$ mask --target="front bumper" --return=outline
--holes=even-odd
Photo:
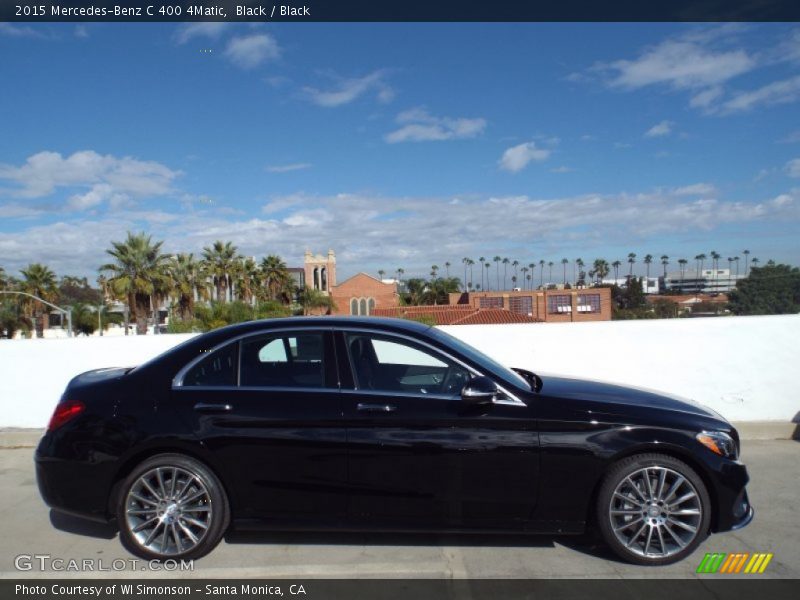
[[[749,478],[745,464],[727,459],[719,459],[713,467],[710,475],[714,478],[712,493],[716,503],[715,519],[712,525],[712,531],[721,532],[740,529],[748,525],[754,517],[754,509],[750,503],[746,488]]]

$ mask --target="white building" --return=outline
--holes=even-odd
[[[704,269],[699,272],[695,269],[687,269],[682,272],[672,272],[667,275],[665,285],[667,291],[677,293],[705,293],[709,294],[722,293],[727,293],[734,289],[738,280],[746,276],[732,274],[730,269],[721,269]]]

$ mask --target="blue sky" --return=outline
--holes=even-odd
[[[215,239],[233,240],[246,255],[281,254],[290,265],[300,264],[304,250],[336,249],[341,278],[362,270],[427,274],[432,264],[452,263],[458,275],[462,257],[502,256],[525,263],[570,258],[623,260],[629,252],[652,255],[688,258],[715,250],[728,258],[747,248],[758,258],[800,264],[800,28],[791,25],[555,24],[72,24],[0,24],[0,115],[0,264],[11,273],[35,260],[47,263],[58,272],[94,276],[111,240],[121,239],[129,229],[151,232],[170,251],[199,251]]]

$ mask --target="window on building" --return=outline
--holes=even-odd
[[[554,314],[563,313],[571,313],[572,309],[571,304],[571,296],[565,294],[563,295],[548,295],[547,299],[548,303],[548,313]]]
[[[375,302],[374,298],[369,298],[368,301],[368,313],[366,314],[370,315],[374,312],[375,306]]]
[[[350,302],[350,314],[354,316],[358,315],[358,299],[354,298],[352,298]]]
[[[365,316],[368,314],[367,309],[367,303],[366,299],[362,298],[359,302],[359,315]]]
[[[512,312],[529,316],[533,316],[533,298],[530,296],[519,296],[509,298],[510,309]]]
[[[242,386],[273,387],[324,387],[323,354],[323,333],[311,333],[277,337],[273,336],[244,341],[242,345],[242,351],[240,381]]]
[[[504,306],[503,297],[480,297],[479,308],[498,308],[502,309]]]
[[[577,309],[579,313],[600,313],[600,294],[579,294],[578,297]]]

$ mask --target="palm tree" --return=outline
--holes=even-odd
[[[485,257],[479,257],[479,261],[481,265],[481,270],[480,268],[481,274],[481,288],[485,287],[484,286],[483,284],[484,282],[484,273],[483,269],[485,261]]]
[[[32,263],[27,268],[20,271],[24,278],[21,287],[22,291],[52,303],[56,301],[58,294],[56,274],[46,266],[39,263]],[[36,338],[43,338],[44,326],[44,316],[47,311],[46,305],[37,300],[30,300],[25,302],[30,306],[30,313],[35,319]]]
[[[3,290],[7,288],[9,283],[7,275],[4,268],[0,265],[0,290]]]
[[[515,260],[511,263],[514,268],[514,276],[517,277],[518,277],[518,268],[519,264],[520,264],[518,260]]]
[[[450,277],[449,273],[449,269],[451,265],[451,264],[449,261],[444,263],[445,264],[446,274],[446,278],[449,279]]]
[[[612,267],[614,268],[615,278],[615,285],[617,284],[616,283],[619,278],[618,276],[619,268],[621,265],[621,261],[617,260],[612,263]]]
[[[280,256],[276,255],[269,255],[262,259],[260,265],[261,276],[267,295],[267,299],[272,301],[279,300],[282,295],[285,302],[287,300],[286,295],[287,286],[292,282],[286,264]]]
[[[439,269],[438,265],[432,265],[431,270],[431,277],[434,281],[437,277],[438,269]]]
[[[687,259],[682,258],[678,260],[680,272],[681,282],[680,288],[680,292],[683,293],[684,291],[684,279],[686,267],[688,263]]]
[[[540,288],[543,288],[543,283],[544,267],[545,263],[544,259],[540,259],[539,263],[540,269]],[[535,265],[536,264],[532,263],[528,265],[530,266],[532,271],[534,270]]]
[[[567,258],[562,258],[561,262],[563,267],[563,285],[566,286],[566,268],[569,261]]]
[[[486,261],[485,265],[486,271],[486,284],[485,291],[489,291],[490,289],[490,275],[489,271],[491,267],[491,265],[490,261]]]
[[[505,257],[502,261],[504,267],[503,280],[503,289],[507,289],[507,267],[510,261],[509,258]]]
[[[578,275],[575,281],[576,287],[581,282],[583,282],[582,285],[586,285],[584,280],[585,276],[584,270],[585,263],[581,258],[577,258],[575,262],[577,266],[578,270]]]
[[[695,257],[698,266],[697,273],[695,289],[696,292],[701,290],[700,283],[701,273],[703,269],[703,264],[707,256],[701,253]]]
[[[601,258],[596,258],[593,263],[593,269],[594,275],[596,275],[598,284],[602,282],[604,278],[608,276],[609,270],[609,265],[606,260]]]
[[[497,256],[496,255],[493,259],[496,265],[496,277],[497,289],[498,291],[500,287],[499,278],[499,267],[503,257]]]
[[[200,284],[203,276],[201,263],[195,260],[193,253],[179,253],[173,257],[169,264],[173,286],[173,292],[176,296],[178,316],[181,321],[194,320],[194,307],[196,299],[204,299],[208,289]]]
[[[758,263],[760,262],[758,258],[755,257],[750,260],[751,263],[753,268],[757,267]]]
[[[667,272],[667,267],[669,263],[669,256],[665,255],[661,255],[661,263],[663,266],[663,274],[665,282],[666,284]]]
[[[549,270],[548,281],[548,285],[552,284],[552,278],[553,280],[552,274],[552,270],[554,263],[553,261],[549,261],[548,264]]]
[[[653,261],[653,257],[651,254],[647,254],[644,258],[643,261],[646,266],[646,277],[649,281],[650,265]]]
[[[402,268],[397,268],[397,277],[398,283],[402,280],[402,276],[405,272],[406,271]]]
[[[744,262],[745,260],[745,267],[744,276],[747,277],[749,260],[748,259],[750,252],[748,249],[744,249],[743,253],[745,257]]]
[[[463,285],[464,291],[466,291],[468,282],[467,273],[467,268],[469,264],[470,260],[468,257],[462,257],[462,262],[464,266],[464,274]]]
[[[715,251],[712,250],[711,252],[713,275],[714,273],[714,284],[715,282],[714,288],[716,292],[716,283],[718,279],[719,260],[721,257],[721,255]]]
[[[512,275],[511,282],[512,280],[512,288],[516,288],[517,278],[517,276],[516,275]]]
[[[241,260],[235,271],[235,287],[237,298],[247,304],[255,305],[258,291],[260,287],[262,274],[259,266],[253,257],[248,257]]]
[[[381,280],[384,278],[385,272],[383,269],[379,269],[377,272],[379,276],[380,281]]]
[[[113,296],[126,300],[129,311],[135,316],[137,335],[147,334],[147,321],[151,303],[151,297],[161,285],[164,275],[164,267],[169,259],[168,255],[160,253],[163,242],[152,242],[152,238],[144,233],[134,234],[128,232],[125,242],[112,242],[112,248],[105,250],[116,261],[101,266],[100,270],[109,273],[108,284]]]
[[[636,254],[634,253],[629,253],[628,255],[627,262],[630,264],[629,279],[632,278],[632,272],[633,266],[636,261]]]
[[[237,262],[240,258],[237,253],[237,248],[230,242],[225,242],[218,240],[210,247],[203,248],[203,257],[208,275],[210,276],[216,289],[216,300],[220,302],[227,302],[231,276]]]
[[[306,286],[300,293],[300,304],[303,306],[303,315],[316,314],[328,314],[337,307],[330,296],[319,290],[313,289]]]
[[[525,278],[530,269],[527,267],[522,267],[521,271],[523,274],[523,289],[527,289],[525,287]],[[530,277],[527,277],[527,281],[530,281]]]
[[[740,258],[738,255],[734,257],[734,259],[736,266],[736,276],[738,280],[739,274],[739,262]]]

